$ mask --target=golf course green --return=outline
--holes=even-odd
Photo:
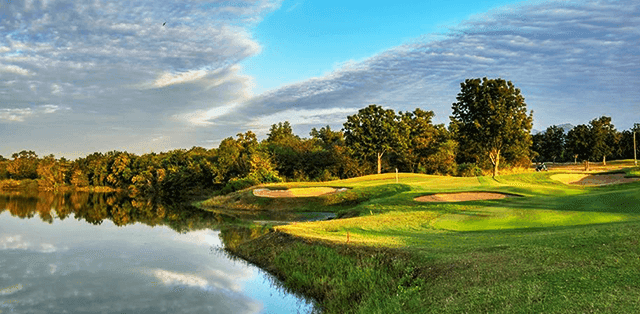
[[[267,198],[253,195],[253,188],[210,199],[200,204],[204,208],[228,208],[250,210],[335,212],[340,219],[275,226],[263,231],[261,236],[232,248],[232,253],[258,265],[279,277],[288,288],[315,298],[326,313],[639,313],[640,307],[640,181],[601,185],[581,185],[553,180],[552,176],[568,172],[558,168],[548,172],[528,172],[495,177],[454,177],[406,174],[383,174],[336,181],[308,183],[287,183],[265,186],[274,189],[317,187],[348,188],[342,192],[302,198]],[[420,202],[417,197],[456,192],[504,193],[509,196],[500,199]],[[638,176],[638,168],[633,168],[633,161],[610,162],[625,177]]]

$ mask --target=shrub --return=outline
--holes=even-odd
[[[222,194],[226,194],[247,188],[261,183],[253,177],[243,177],[245,178],[236,179],[232,179],[224,186],[220,192]]]
[[[478,167],[475,163],[463,163],[459,165],[458,166],[458,176],[464,177],[481,176],[483,175],[482,169]]]

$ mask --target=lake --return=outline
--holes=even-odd
[[[0,194],[0,313],[309,313],[319,311],[312,301],[285,291],[273,277],[256,267],[227,255],[222,238],[235,238],[220,232],[233,232],[226,225],[241,224],[236,217],[201,211],[189,206],[167,206],[148,200],[137,200],[109,194],[56,194],[40,192],[35,194]]]

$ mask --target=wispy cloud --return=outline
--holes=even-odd
[[[39,116],[43,114],[51,114],[56,112],[63,108],[59,107],[61,106],[48,104],[39,106],[34,109],[30,108],[10,108],[12,109],[4,108],[0,108],[0,121],[22,122],[29,118]]]
[[[43,242],[37,243],[33,243],[25,239],[23,239],[21,235],[6,235],[0,238],[0,250],[8,250],[12,249],[29,250],[34,251],[42,253],[51,253],[56,252],[61,250],[61,249],[50,243]],[[62,250],[65,250],[68,248],[66,248]]]
[[[254,125],[257,121],[271,122],[273,116],[299,118],[285,114],[294,110],[335,110],[339,112],[345,108],[360,108],[373,103],[384,105],[400,110],[412,110],[417,107],[435,111],[439,122],[447,122],[451,106],[464,79],[478,77],[500,77],[513,81],[523,92],[530,108],[534,110],[535,122],[543,126],[561,122],[584,123],[597,116],[605,114],[613,117],[614,121],[627,127],[632,123],[629,111],[639,114],[640,91],[637,87],[640,82],[639,46],[640,36],[640,4],[630,1],[592,1],[578,2],[553,1],[506,7],[478,16],[452,28],[449,34],[436,40],[418,40],[391,49],[360,62],[348,62],[330,74],[276,89],[253,98],[240,107],[239,111],[230,114],[244,116]],[[299,123],[308,123],[303,117]],[[297,120],[289,119],[295,124]]]
[[[158,133],[171,134],[171,141],[162,141],[161,149],[181,147],[186,134],[182,133],[185,126],[202,124],[215,115],[215,107],[223,110],[232,104],[244,101],[252,95],[253,79],[241,73],[240,62],[259,53],[262,49],[249,32],[264,15],[280,7],[280,0],[201,1],[153,1],[147,0],[131,2],[80,0],[50,0],[46,1],[13,1],[0,6],[0,122],[12,122],[12,128],[43,123],[44,113],[63,113],[62,107],[74,108],[58,118],[48,115],[47,132],[16,132],[3,149],[20,149],[30,143],[48,143],[48,149],[63,144],[51,139],[65,139],[65,147],[77,146],[74,150],[95,149],[94,140],[100,137],[102,145],[121,144],[104,150],[128,147]],[[121,134],[107,131],[120,126],[135,127],[126,140]],[[174,119],[195,112],[205,113],[202,118]],[[69,104],[56,109],[49,104]],[[49,137],[49,141],[38,141],[42,137]]]
[[[373,103],[404,111],[418,107],[436,112],[435,122],[446,124],[462,80],[477,77],[501,77],[511,81],[522,90],[530,109],[534,110],[536,128],[562,123],[581,124],[601,115],[611,116],[618,129],[630,127],[640,115],[640,54],[640,3],[630,0],[525,2],[521,5],[504,7],[478,15],[458,25],[452,25],[448,33],[425,36],[362,60],[345,62],[328,74],[288,85],[257,95],[252,94],[254,79],[242,73],[241,62],[261,52],[262,48],[250,32],[266,14],[280,7],[281,1],[255,0],[225,1],[138,1],[132,2],[51,0],[47,1],[14,1],[1,7],[0,32],[0,123],[12,134],[0,152],[7,155],[26,148],[61,154],[61,146],[77,155],[115,149],[143,152],[212,144],[218,139],[251,129],[264,129],[280,120],[289,120],[297,128],[330,125],[339,129],[346,115]]]

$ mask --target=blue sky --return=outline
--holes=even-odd
[[[262,45],[263,49],[261,53],[243,62],[246,73],[254,77],[256,85],[255,91],[259,93],[287,84],[323,75],[336,69],[343,63],[355,60],[363,60],[387,49],[413,41],[423,36],[430,36],[446,33],[449,28],[478,13],[500,6],[519,2],[502,0],[476,1],[460,0],[440,1],[284,1],[280,9],[268,14],[253,31],[254,39]]]
[[[465,78],[500,77],[511,81],[522,90],[529,109],[534,110],[534,129],[562,123],[584,124],[602,115],[610,116],[618,130],[629,129],[640,117],[640,4],[631,0],[573,1],[402,1],[389,2],[286,0],[95,1],[83,0],[14,1],[0,0],[0,155],[7,156],[24,149],[73,159],[96,151],[125,150],[137,154],[197,146],[213,148],[223,139],[251,129],[263,138],[271,124],[289,120],[298,135],[307,136],[311,128],[329,125],[339,130],[347,116],[372,103],[399,111],[434,110],[436,123],[448,123],[452,104]]]

